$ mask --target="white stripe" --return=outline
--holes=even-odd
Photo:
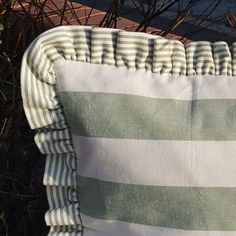
[[[63,61],[56,63],[55,67],[58,86],[60,91],[72,91],[95,92],[100,92],[137,95],[150,97],[152,98],[175,99],[181,100],[204,99],[236,99],[236,77],[224,76],[177,76],[179,77],[164,75],[158,75],[151,72],[150,71],[144,72],[123,68],[119,68],[103,65],[85,63],[81,62],[67,61]]]
[[[164,186],[209,187],[236,187],[236,141],[177,141],[143,140],[119,139],[83,137],[72,134],[72,138],[78,159],[78,174],[84,176],[112,182],[132,184]]]
[[[82,220],[85,227],[83,236],[141,236],[154,236],[152,235],[159,236],[236,236],[236,231],[196,231],[176,229],[166,228],[165,227],[151,226],[139,224],[129,223],[121,221],[115,220],[103,220],[97,219],[81,214]]]

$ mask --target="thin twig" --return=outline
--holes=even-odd
[[[27,198],[35,198],[35,196],[31,195],[22,194],[15,192],[8,192],[0,190],[0,193],[5,195],[18,197]]]

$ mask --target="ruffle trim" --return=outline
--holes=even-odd
[[[161,37],[137,32],[127,32],[115,29],[95,28],[88,26],[61,26],[45,32],[35,39],[24,54],[21,71],[21,85],[24,109],[31,128],[36,129],[35,142],[42,153],[47,155],[44,178],[44,184],[47,188],[47,194],[50,208],[45,215],[46,222],[51,228],[49,235],[69,235],[73,233],[80,234],[83,229],[82,222],[79,213],[79,197],[76,184],[77,164],[71,136],[57,91],[54,67],[55,63],[61,60],[70,60],[107,65],[145,71],[151,71],[158,74],[181,75],[223,75],[236,76],[236,42],[230,47],[224,42],[194,42],[185,46],[178,41],[165,39]]]

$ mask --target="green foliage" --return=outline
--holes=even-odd
[[[0,18],[0,34],[2,30],[3,32],[4,28],[3,21],[1,17]]]

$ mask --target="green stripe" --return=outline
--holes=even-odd
[[[67,118],[74,134],[92,137],[121,138],[122,139],[141,139],[166,140],[236,140],[236,100],[231,99],[218,99],[195,100],[191,101],[183,100],[159,99],[130,95],[102,93],[76,92],[60,92],[62,101]]]
[[[78,176],[78,186],[80,193],[80,209],[82,213],[95,218],[126,221],[132,223],[190,230],[206,230],[227,231],[236,230],[236,208],[235,204],[236,200],[236,188],[182,187],[150,186],[125,184],[109,182]]]

